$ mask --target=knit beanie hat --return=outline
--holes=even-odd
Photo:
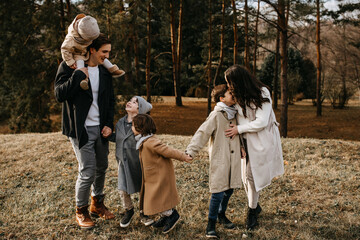
[[[78,27],[78,32],[79,34],[84,40],[91,41],[97,38],[100,34],[100,32],[96,19],[90,16],[85,16],[79,20]]]
[[[145,114],[151,110],[152,109],[152,105],[143,98],[139,96],[134,96],[137,98],[139,107],[139,114]]]

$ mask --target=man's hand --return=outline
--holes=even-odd
[[[241,148],[241,158],[246,158],[246,152],[244,148],[242,146]]]
[[[230,127],[232,127],[226,130],[225,129],[225,133],[226,137],[230,137],[231,138],[236,135],[238,134],[237,126],[233,124],[230,124]]]
[[[109,137],[112,133],[112,132],[111,128],[110,128],[106,126],[105,125],[101,132],[102,136],[105,138]]]

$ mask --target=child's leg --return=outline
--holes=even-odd
[[[113,76],[114,77],[119,77],[125,74],[126,73],[122,70],[118,68],[118,66],[113,64],[106,58],[104,61],[103,65]]]
[[[220,205],[224,197],[224,192],[219,192],[221,193],[212,193],[209,208],[209,214],[208,218],[216,221],[217,219]]]
[[[126,228],[124,227],[128,227],[134,214],[134,208],[131,199],[130,194],[124,191],[119,191],[122,201],[123,207],[126,211],[124,215],[120,221],[120,226]]]
[[[229,189],[225,191],[224,194],[223,198],[219,207],[219,211],[217,212],[221,213],[225,213],[226,211],[229,200],[233,193],[233,189]]]
[[[77,69],[84,68],[85,66],[84,60],[76,60]]]
[[[132,209],[133,207],[133,205],[130,194],[126,193],[128,192],[123,191],[119,191],[122,202],[122,205],[123,207],[126,211]]]
[[[89,86],[88,85],[88,78],[86,78],[80,82],[80,87],[84,90],[88,90]],[[80,69],[85,67],[85,65],[84,60],[76,60],[76,69]]]

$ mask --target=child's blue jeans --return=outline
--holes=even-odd
[[[225,190],[227,191],[216,193],[212,193],[210,203],[209,210],[209,214],[208,218],[216,221],[218,216],[218,213],[223,212],[223,213],[226,211],[228,203],[230,198],[233,193],[233,189],[232,189]]]

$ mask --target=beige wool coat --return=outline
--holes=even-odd
[[[68,32],[66,36],[64,41],[61,46],[61,52],[63,60],[65,61],[68,66],[72,66],[77,60],[83,60],[85,61],[89,59],[89,51],[88,53],[87,48],[92,42],[93,41],[88,41],[82,38],[79,34],[75,27],[75,23],[85,16],[87,16],[83,14],[78,14],[68,28]]]
[[[248,155],[255,186],[256,192],[271,184],[271,180],[275,177],[284,174],[284,168],[281,141],[278,126],[272,106],[272,102],[269,90],[265,86],[262,90],[262,96],[269,99],[271,101],[262,104],[262,108],[254,109],[246,107],[247,118],[245,118],[242,112],[242,108],[236,103],[235,107],[238,111],[237,118],[238,124],[237,128],[239,133],[247,140]]]
[[[217,193],[225,191],[231,188],[241,188],[241,164],[240,141],[239,136],[235,136],[232,140],[228,137],[225,136],[225,130],[230,128],[230,124],[236,124],[236,119],[234,118],[230,120],[227,118],[227,114],[223,111],[221,107],[216,106],[204,123],[201,125],[192,138],[190,143],[185,151],[193,157],[203,148],[206,143],[208,143],[210,164],[209,169],[209,187],[211,193]]]
[[[176,159],[182,161],[184,161],[186,157],[185,153],[181,152],[166,145],[159,140],[155,135],[143,141],[139,149],[139,154],[142,170],[142,184],[140,192],[140,210],[143,210],[145,215],[153,215],[174,208],[180,201],[176,186],[174,167],[171,159]]]

